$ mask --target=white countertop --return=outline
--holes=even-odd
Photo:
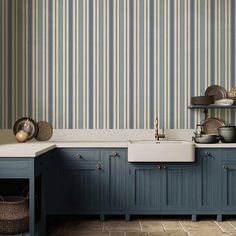
[[[14,144],[6,144],[0,145],[0,157],[36,157],[53,149],[57,147],[56,146],[55,144],[41,143],[18,143]]]
[[[71,148],[76,147],[93,148],[123,148],[128,147],[128,141],[71,141],[63,141],[59,142],[46,142],[49,144],[54,144],[59,148]]]
[[[68,142],[38,142],[34,141],[32,142],[24,143],[4,144],[0,145],[0,157],[36,157],[51,150],[55,148],[71,148],[75,147],[92,148],[118,148],[127,147],[128,145],[128,141],[116,141],[118,142],[110,141],[112,142],[106,141],[102,141],[92,142],[86,141],[72,142],[66,141]]]
[[[236,143],[223,143],[207,144],[199,144],[195,143],[195,147],[198,148],[236,148]]]
[[[55,148],[74,148],[78,147],[85,148],[127,148],[128,146],[128,141],[92,141],[78,141],[69,142],[71,141],[57,142],[42,142],[32,141],[34,142],[24,143],[4,144],[0,145],[0,157],[36,157],[51,150]],[[236,143],[219,143],[217,144],[195,144],[196,149],[197,148],[236,148]]]

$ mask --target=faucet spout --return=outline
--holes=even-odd
[[[163,133],[161,134],[159,134],[158,129],[158,118],[156,118],[155,121],[155,140],[159,141],[160,138],[165,138],[164,130],[163,128]]]

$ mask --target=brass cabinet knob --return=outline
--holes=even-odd
[[[113,157],[117,157],[118,155],[118,153],[114,151],[112,154]]]
[[[82,157],[80,153],[77,153],[76,156],[79,160],[81,157]]]
[[[96,169],[99,170],[101,170],[101,166],[100,165],[96,165]]]
[[[209,157],[212,157],[212,154],[209,152],[205,152],[205,155]]]

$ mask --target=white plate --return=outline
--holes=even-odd
[[[215,101],[215,105],[217,105],[228,106],[233,105],[234,101],[235,100],[229,99],[220,99]]]

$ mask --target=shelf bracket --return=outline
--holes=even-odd
[[[205,121],[208,117],[208,109],[206,108],[204,108],[204,111]]]

